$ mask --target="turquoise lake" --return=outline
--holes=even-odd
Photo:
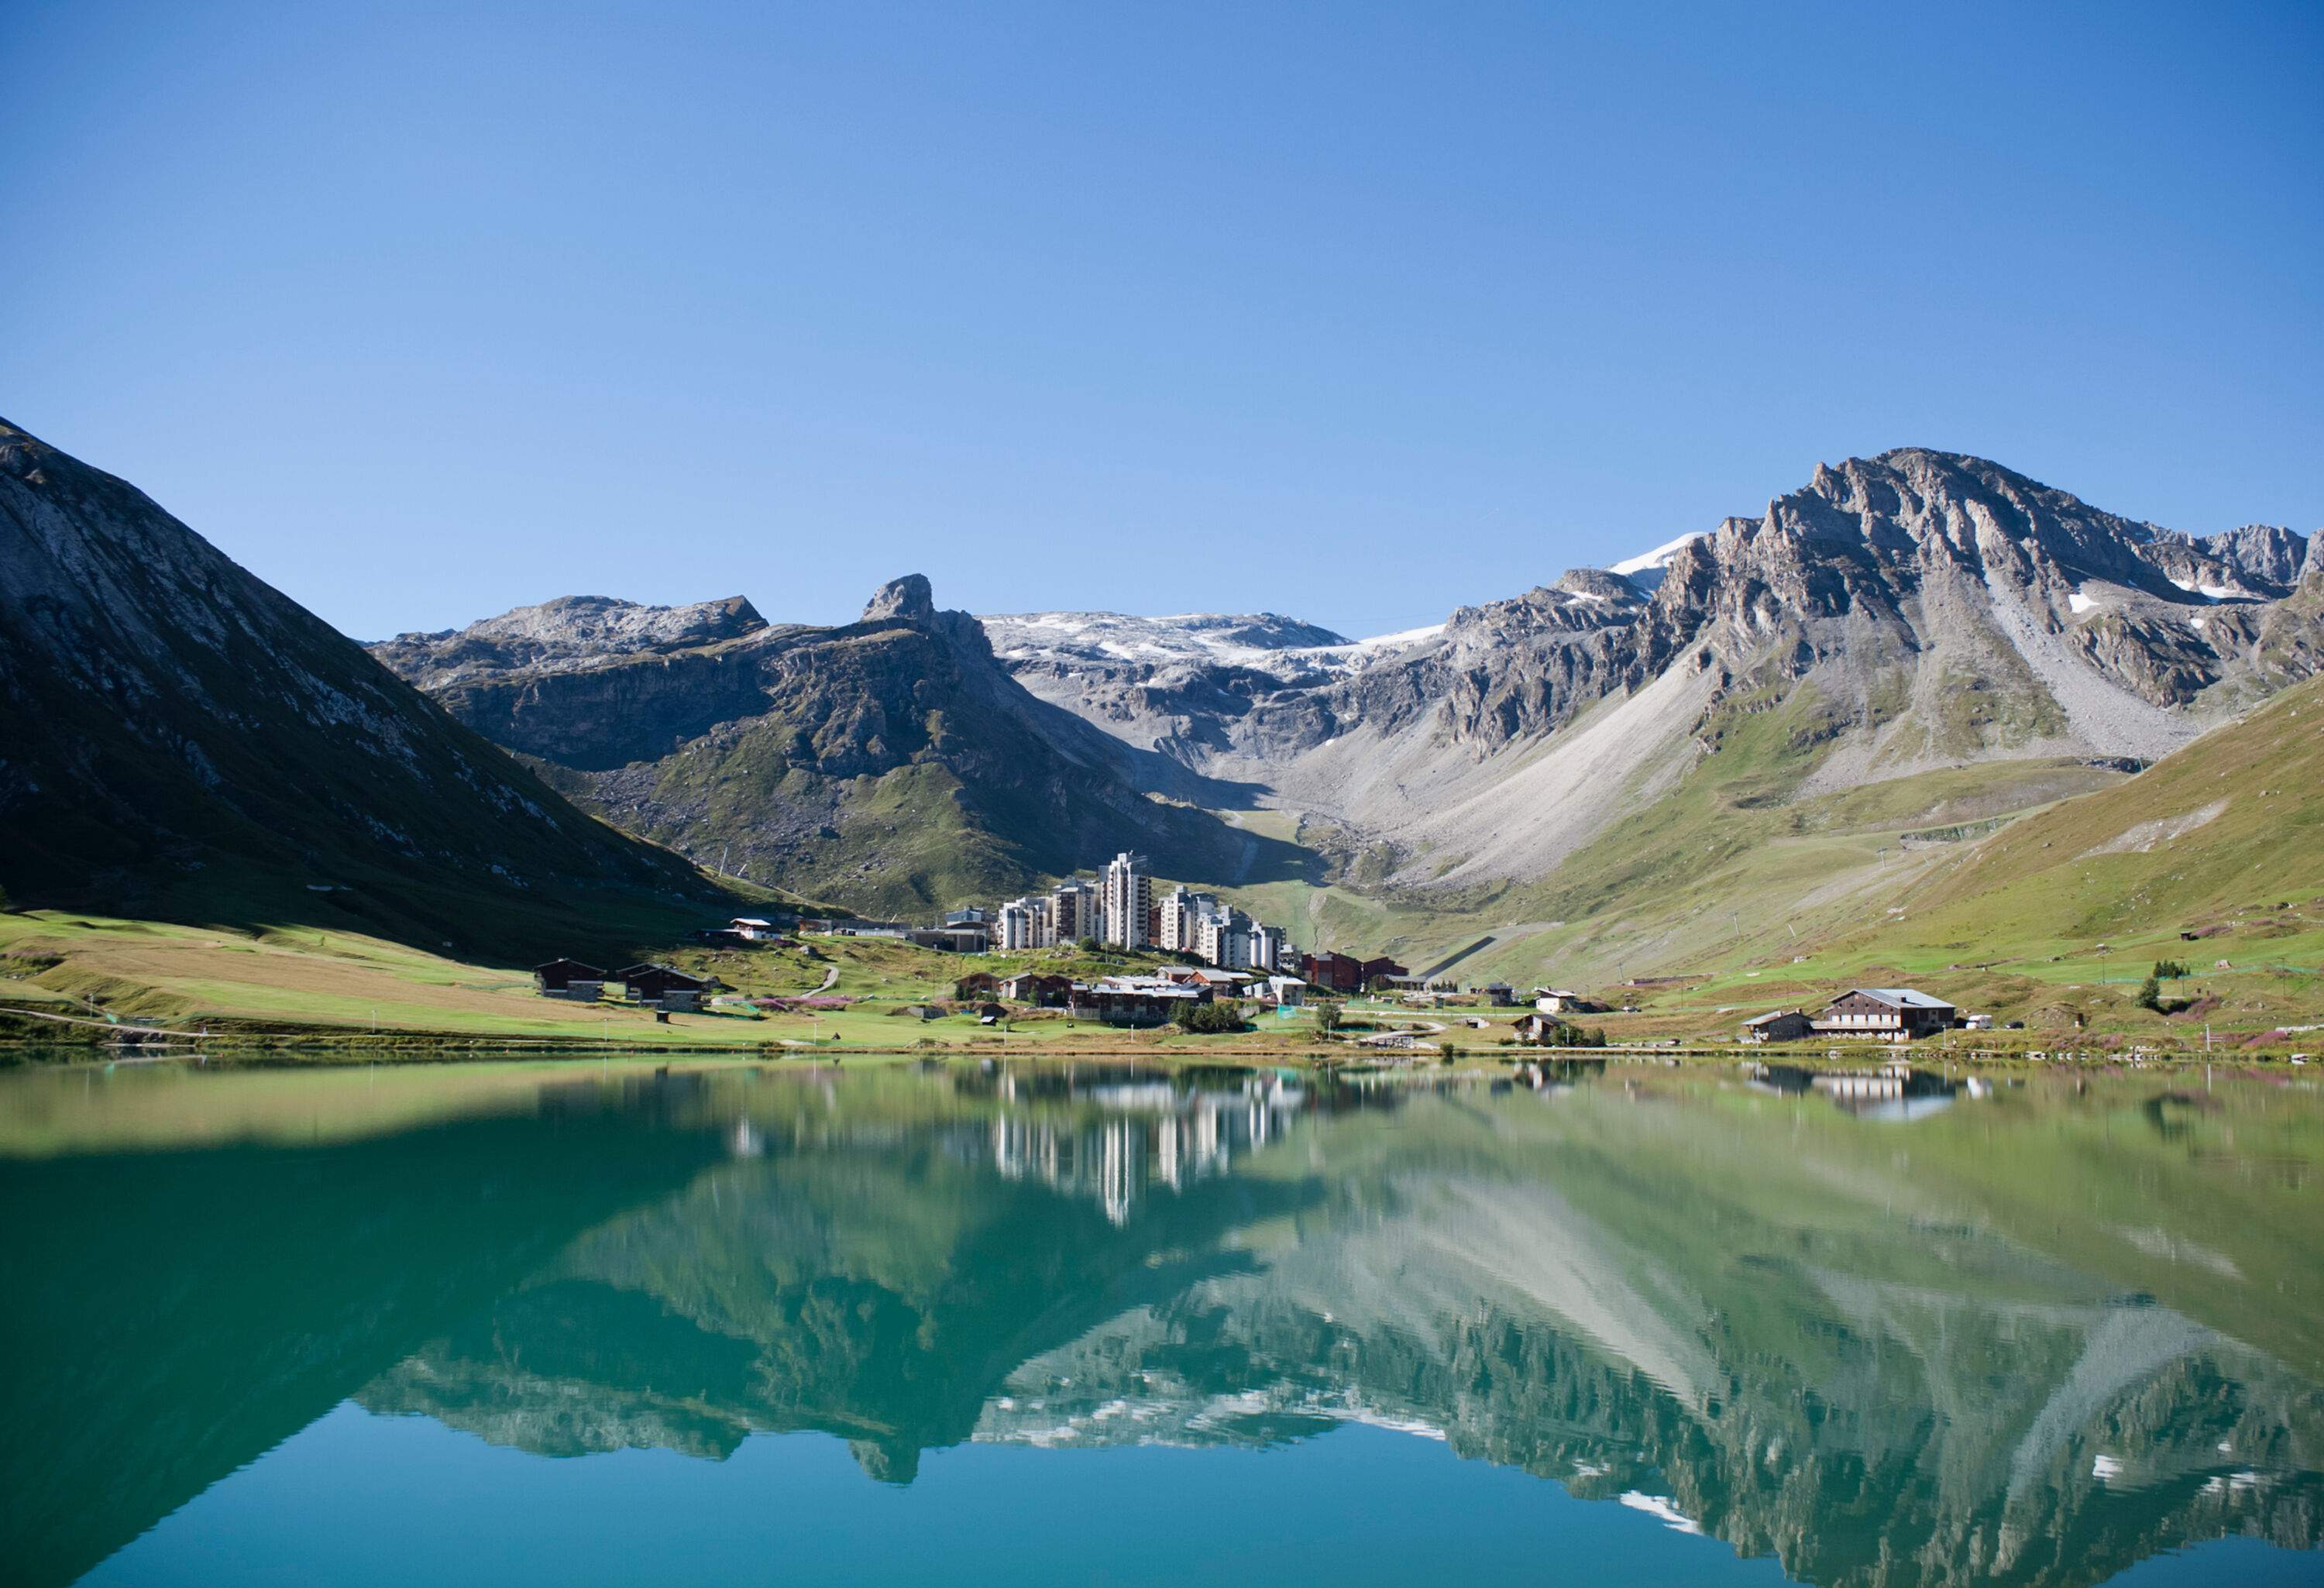
[[[0,1487],[0,1573],[12,1583],[2324,1583],[2324,1094],[2297,1075],[1938,1076],[1846,1096],[1798,1074],[1616,1064],[1527,1067],[1513,1081],[1326,1083],[1306,1075],[910,1064],[874,1069],[528,1063],[303,1069],[79,1063],[0,1072],[0,1399],[9,1435]]]

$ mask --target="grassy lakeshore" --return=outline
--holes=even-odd
[[[652,1011],[610,999],[588,1005],[540,997],[525,969],[462,962],[380,939],[305,928],[236,931],[42,911],[0,916],[0,1044],[21,1049],[138,1044],[323,1062],[619,1053],[768,1058],[890,1060],[945,1056],[1432,1067],[1499,1066],[1535,1053],[1516,1044],[1513,1026],[1526,1010],[1458,1003],[1431,1010],[1370,997],[1341,1001],[1337,1032],[1323,1029],[1315,1009],[1256,1009],[1241,1033],[1115,1029],[1049,1011],[1017,1009],[991,1026],[954,994],[955,980],[973,972],[1038,968],[1083,978],[1152,967],[1154,956],[1116,953],[958,956],[880,938],[819,937],[788,949],[675,949],[656,957],[719,978],[742,996],[832,995],[851,1001],[837,1009],[764,1011],[734,1003],[657,1021]],[[2126,944],[2110,960],[1974,968],[1914,964],[1880,967],[1886,979],[1912,979],[1975,1007],[2030,1016],[2025,1030],[1951,1034],[1900,1052],[1876,1045],[1798,1044],[1755,1052],[1808,1064],[2006,1062],[2033,1053],[2163,1059],[2202,1057],[2202,1015],[2155,1013],[2133,1002],[2143,949]],[[1813,962],[1768,972],[1741,968],[1608,993],[1639,1006],[1578,1020],[1604,1034],[1613,1056],[1733,1060],[1739,1020],[1764,1009],[1817,1002],[1839,983]],[[2255,965],[2240,979],[2211,971],[2186,979],[2185,994],[2209,1000],[2214,1058],[2270,1058],[2315,1046],[2299,1030],[2259,1040],[2230,1022],[2259,1016],[2272,1031],[2314,1002],[2317,978],[2307,970]],[[2311,959],[2319,946],[2294,933],[2284,947]]]

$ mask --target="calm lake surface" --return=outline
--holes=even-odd
[[[285,1070],[85,1066],[0,1073],[1,1575],[14,1584],[758,1583],[2319,1583],[2324,1574],[2324,1100],[2312,1085],[2191,1073],[1958,1087],[1932,1076],[1901,1096],[1835,1097],[1793,1076],[1588,1066],[1500,1084],[1320,1087],[1306,1077],[1053,1068],[676,1069],[578,1064]]]

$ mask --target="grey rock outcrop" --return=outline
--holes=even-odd
[[[886,584],[875,592],[864,607],[861,621],[867,623],[892,620],[922,623],[932,623],[936,615],[930,582],[925,575],[909,574]]]

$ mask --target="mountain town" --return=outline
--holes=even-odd
[[[2324,1574],[2324,5],[318,5],[80,0],[10,8],[0,35],[10,198],[0,462],[0,1576],[4,1588],[632,1588],[799,1582],[818,1587],[2290,1588]]]

